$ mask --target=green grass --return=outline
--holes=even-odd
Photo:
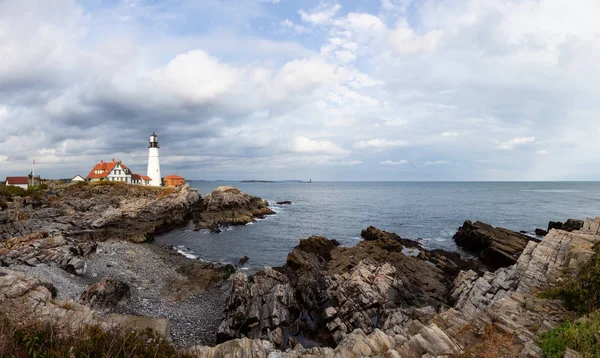
[[[105,330],[98,326],[89,326],[71,335],[59,335],[51,325],[41,324],[16,329],[6,318],[0,318],[0,357],[30,357],[51,358],[74,357],[106,358],[111,357],[121,358],[136,357],[191,357],[181,353],[169,342],[159,337],[150,330],[140,331],[113,329]]]
[[[543,353],[544,357],[563,357],[567,348],[577,351],[584,357],[600,357],[600,244],[596,244],[593,248],[595,253],[589,262],[583,265],[574,276],[565,271],[565,277],[569,277],[561,285],[542,292],[538,297],[553,299],[561,299],[567,309],[578,313],[582,317],[576,320],[565,322],[554,329],[540,336]]]
[[[544,357],[555,358],[562,358],[567,348],[573,349],[578,352],[584,357],[600,357],[600,311],[596,311],[575,321],[568,321],[541,336],[541,346]]]
[[[564,303],[566,308],[582,315],[600,309],[600,243],[593,246],[595,253],[591,260],[581,267],[578,273],[573,277],[567,280],[560,286],[546,290],[538,296],[542,298],[561,299]]]

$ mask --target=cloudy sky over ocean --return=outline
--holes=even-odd
[[[86,174],[99,159],[120,159],[136,172],[146,172],[148,136],[154,131],[159,135],[163,174],[180,174],[189,179],[437,180],[595,180],[600,177],[599,153],[600,149],[600,21],[599,0],[356,0],[350,1],[234,0],[0,0],[0,175],[27,175],[34,158],[43,177],[69,177]]]

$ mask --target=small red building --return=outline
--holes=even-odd
[[[181,186],[185,184],[185,179],[182,177],[175,175],[168,175],[170,176],[166,176],[163,180],[164,184],[164,186],[169,187],[174,187]]]
[[[20,187],[23,189],[27,190],[29,185],[29,178],[27,177],[7,177],[5,181],[5,185],[10,186],[15,186]]]

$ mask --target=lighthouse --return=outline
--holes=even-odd
[[[159,160],[159,153],[158,136],[154,133],[150,136],[149,149],[148,167],[147,174],[151,179],[150,184],[152,186],[161,186],[162,182],[161,175]]]

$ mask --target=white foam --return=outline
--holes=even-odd
[[[177,252],[187,258],[192,259],[198,259],[198,256],[193,254],[192,252],[188,251],[185,247],[181,246],[177,246],[176,249]]]

